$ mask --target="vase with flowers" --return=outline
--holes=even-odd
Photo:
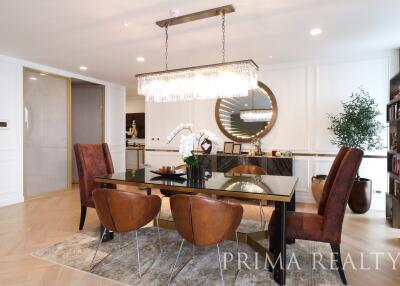
[[[218,145],[216,135],[210,131],[206,129],[199,131],[193,131],[193,127],[192,124],[179,124],[167,137],[167,143],[172,142],[177,135],[184,132],[190,133],[188,135],[182,134],[180,139],[179,152],[182,156],[183,161],[187,164],[187,174],[188,180],[195,181],[199,181],[204,179],[204,169],[202,165],[202,160],[200,156],[195,152],[200,149],[200,145],[202,140],[206,139],[215,144],[213,145]]]

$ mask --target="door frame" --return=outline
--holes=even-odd
[[[66,121],[67,127],[67,184],[65,189],[51,191],[46,193],[41,194],[32,196],[28,196],[26,192],[25,171],[25,162],[26,160],[24,152],[25,146],[25,122],[24,118],[25,114],[23,111],[22,118],[22,131],[23,129],[22,143],[23,149],[22,147],[23,166],[22,170],[23,184],[23,193],[24,199],[30,199],[44,196],[54,192],[61,191],[67,191],[72,189],[72,163],[71,159],[72,153],[72,133],[71,122],[72,124],[71,111],[72,104],[71,97],[71,85],[72,83],[71,78],[63,76],[42,70],[32,68],[23,66],[22,80],[23,84],[22,93],[23,100],[22,104],[24,109],[25,103],[25,87],[24,80],[25,72],[29,72],[44,73],[48,76],[65,79],[67,82],[67,123]]]

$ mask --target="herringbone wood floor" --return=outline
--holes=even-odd
[[[30,256],[33,251],[65,239],[75,234],[78,230],[80,206],[78,192],[76,188],[71,192],[60,192],[40,198],[33,199],[21,204],[0,208],[0,285],[55,285],[59,286],[66,285],[119,285],[119,284],[90,274],[47,262]],[[365,215],[356,215],[347,212],[344,224],[342,240],[342,258],[351,253],[355,265],[359,267],[361,262],[360,251],[365,253],[364,263],[366,267],[375,265],[375,256],[367,255],[371,252],[391,252],[394,257],[400,252],[400,230],[393,229],[387,226],[383,212],[371,211]],[[350,285],[400,285],[400,256],[397,260],[397,270],[392,270],[392,263],[386,254],[380,261],[380,270],[359,270],[353,271],[350,266],[346,268],[346,274]],[[94,210],[89,208],[85,227],[87,229],[98,227],[98,220]],[[249,218],[258,218],[258,207],[248,206],[245,209],[245,216]],[[298,209],[311,212],[315,211],[315,206],[299,204]],[[271,208],[266,207],[267,216],[270,215]],[[167,207],[168,201],[164,200],[163,207]]]

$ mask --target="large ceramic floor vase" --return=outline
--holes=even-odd
[[[351,210],[355,213],[361,214],[365,213],[370,209],[372,197],[372,181],[368,179],[364,178],[360,178],[355,180],[352,191],[349,198],[348,204]]]
[[[311,187],[313,196],[317,204],[318,207],[322,196],[324,186],[326,181],[327,175],[317,175],[312,177],[312,183]]]

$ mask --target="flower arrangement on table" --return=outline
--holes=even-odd
[[[210,131],[206,129],[194,132],[192,124],[180,124],[166,137],[168,145],[178,134],[188,130],[189,134],[188,135],[182,134],[180,139],[179,152],[182,156],[183,160],[186,164],[188,168],[196,167],[200,167],[202,163],[199,156],[194,151],[200,149],[200,145],[203,139],[207,139],[216,145],[218,145],[217,140],[218,140],[216,135]],[[188,173],[189,175],[189,169]]]

